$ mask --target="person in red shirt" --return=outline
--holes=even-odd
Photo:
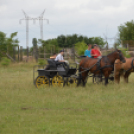
[[[102,55],[100,50],[97,44],[95,44],[93,50],[92,48],[91,53],[92,57],[96,58],[100,58],[101,56]]]

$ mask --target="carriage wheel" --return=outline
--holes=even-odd
[[[45,88],[45,87],[49,87],[50,83],[49,77],[48,79],[46,76],[38,76],[36,79],[35,84],[38,89]]]
[[[76,87],[78,83],[78,79],[77,78],[69,77],[67,81],[67,85],[71,87]]]
[[[114,82],[114,74],[112,72],[109,76],[108,81],[109,83],[113,84]]]
[[[99,76],[93,76],[93,83],[98,84],[103,83],[104,82],[104,78]]]
[[[57,87],[63,87],[65,83],[63,77],[59,75],[57,75],[53,77],[52,80],[52,86]]]

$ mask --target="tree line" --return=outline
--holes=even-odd
[[[29,49],[32,51],[34,47],[38,46],[39,43],[41,45],[39,45],[42,50],[45,46],[46,51],[50,52],[52,47],[54,48],[52,49],[58,50],[58,48],[64,48],[76,46],[79,48],[85,48],[86,44],[97,44],[101,46],[102,47],[104,47],[106,43],[108,46],[108,44],[103,38],[99,37],[89,37],[81,35],[75,34],[72,35],[60,35],[56,38],[46,40],[36,39],[38,38],[33,38],[32,42],[33,46]],[[118,26],[118,36],[116,41],[114,45],[116,47],[120,45],[121,44],[126,47],[126,44],[130,45],[134,45],[134,21],[132,20],[133,21],[128,21],[125,23]],[[12,48],[13,46],[17,46],[19,45],[19,41],[17,38],[17,32],[11,33],[9,37],[8,38],[5,32],[0,31],[0,57],[3,57],[3,53],[6,53],[7,51],[10,53],[12,53]]]
[[[63,48],[74,47],[72,46],[79,42],[83,42],[83,41],[87,44],[97,44],[101,46],[102,48],[106,43],[103,38],[99,37],[89,37],[81,35],[75,34],[71,35],[59,35],[57,38],[45,40],[40,40],[39,38],[38,42],[36,38],[35,39],[34,37],[32,42],[34,47],[35,45],[36,44],[42,44],[42,46],[52,45],[52,44],[59,47]]]

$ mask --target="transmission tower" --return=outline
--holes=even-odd
[[[19,23],[21,24],[21,21],[24,20],[25,20],[26,24],[26,48],[28,48],[29,42],[29,20],[33,20],[33,18],[29,17],[22,9],[22,11],[24,14],[25,18],[21,19],[20,19]]]
[[[44,18],[43,18],[45,11],[46,10],[44,10],[39,17],[35,18],[33,18],[35,24],[36,19],[37,20],[39,20],[40,30],[40,34],[42,41],[43,39],[43,21],[46,20],[48,24],[49,22],[49,20]]]

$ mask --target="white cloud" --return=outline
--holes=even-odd
[[[107,30],[107,34],[110,38],[111,37],[115,36],[117,33],[117,29],[120,24],[124,24],[127,21],[129,21],[133,19],[134,5],[134,1],[132,0],[111,0],[113,1],[105,0],[70,0],[43,0],[45,1],[39,0],[0,0],[0,30],[4,32],[9,34],[13,32],[18,31],[18,36],[20,41],[20,45],[24,45],[25,41],[25,21],[22,21],[22,23],[20,26],[19,21],[20,19],[24,18],[24,14],[22,13],[22,9],[31,17],[37,17],[42,13],[45,8],[46,10],[44,17],[45,18],[49,19],[50,23],[48,26],[44,20],[44,39],[56,37],[60,34],[71,34],[75,33],[84,35],[89,36],[100,36],[104,37],[103,35]],[[29,43],[31,46],[31,41],[33,37],[41,38],[40,37],[39,25],[37,20],[35,26],[32,21],[30,21],[29,30]]]

